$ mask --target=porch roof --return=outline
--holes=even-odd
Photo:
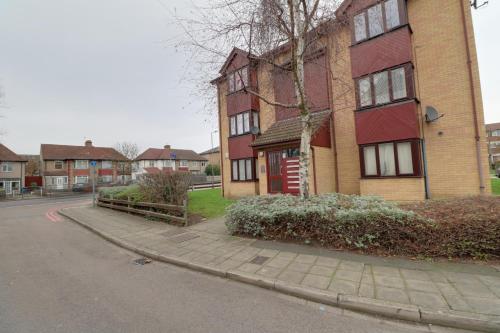
[[[300,140],[302,129],[300,116],[276,122],[266,131],[255,139],[251,146],[254,147],[264,146],[274,144]],[[312,134],[311,141],[316,134],[325,124],[327,119],[329,119],[331,112],[330,110],[326,110],[312,113]]]

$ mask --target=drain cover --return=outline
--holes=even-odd
[[[271,257],[261,256],[256,256],[255,258],[250,261],[250,263],[257,264],[257,265],[261,265],[269,259]]]
[[[136,259],[132,262],[134,262],[134,264],[139,265],[144,265],[152,262],[152,260],[148,258],[138,258],[140,259]]]

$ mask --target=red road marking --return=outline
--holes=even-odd
[[[81,203],[75,204],[76,203],[64,205],[56,207],[54,207],[48,210],[45,215],[47,219],[53,222],[59,222],[63,220],[61,216],[58,214],[58,210],[62,209],[63,208],[69,207],[77,205],[81,205],[83,203],[79,202]]]

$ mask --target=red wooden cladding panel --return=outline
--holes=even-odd
[[[244,91],[240,91],[231,94],[227,96],[227,111],[228,115],[232,115],[252,109],[255,110],[259,110],[259,99],[257,96],[246,93]]]
[[[356,78],[394,66],[412,61],[411,40],[409,27],[403,27],[371,40],[352,46],[350,50],[351,54],[351,65],[352,77]]]
[[[403,103],[395,104],[378,108],[357,112],[355,114],[356,132],[357,144],[363,144],[400,140],[414,138],[419,138],[419,129],[416,105],[417,104],[413,101]]]
[[[249,64],[249,59],[244,54],[240,53],[236,53],[232,60],[230,62],[226,69],[226,73],[233,71],[242,67]]]
[[[257,157],[257,151],[254,151],[250,145],[254,140],[254,136],[250,134],[246,134],[248,135],[243,135],[229,138],[228,141],[229,146],[228,150],[229,154],[229,159],[239,159],[253,157]]]
[[[90,173],[89,169],[73,169],[72,171],[74,176],[82,176],[89,175]]]
[[[295,194],[299,193],[299,157],[293,157],[291,158],[286,158],[282,159],[283,189],[283,193]]]
[[[305,88],[309,106],[313,112],[327,109],[329,105],[328,85],[327,84],[328,80],[325,55],[324,54],[306,62],[304,70],[305,80]],[[292,104],[296,102],[295,91],[294,84],[290,73],[276,70],[273,76],[274,93],[276,101],[285,104]],[[298,109],[292,109],[280,107],[276,107],[276,121],[280,120],[292,118],[299,115]]]
[[[109,175],[113,175],[113,170],[111,169],[99,169],[98,171],[98,175],[100,176]]]
[[[34,183],[35,185],[33,186],[43,186],[42,183],[43,185],[42,177],[40,176],[26,176],[25,179],[25,186],[32,186]]]

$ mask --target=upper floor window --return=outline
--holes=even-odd
[[[257,112],[253,111],[248,111],[230,117],[230,136],[246,134],[251,132],[251,125],[258,128],[259,126],[259,117]]]
[[[155,161],[153,160],[149,160],[148,162],[148,166],[151,167],[155,167]]]
[[[63,169],[63,161],[54,161],[54,168],[57,169]]]
[[[491,132],[491,136],[500,136],[500,129],[496,130],[494,130]]]
[[[409,91],[408,86],[411,81],[411,67],[407,65],[368,75],[357,80],[357,99],[358,107],[361,108],[385,104],[407,98],[411,96],[411,91]]]
[[[361,168],[363,177],[383,177],[406,176],[420,176],[419,148],[418,141],[413,140],[411,141],[380,143],[361,146]]]
[[[249,67],[245,66],[229,74],[228,75],[227,77],[229,89],[230,94],[232,92],[238,91],[248,86],[248,68]]]
[[[4,172],[11,172],[13,171],[13,167],[12,163],[8,162],[4,162],[2,163],[1,164],[1,171]]]
[[[183,167],[188,167],[188,160],[181,160],[180,162],[180,166]]]
[[[112,161],[102,161],[102,169],[111,169],[112,167]]]
[[[399,4],[400,0],[387,0],[366,9],[356,15],[355,15],[353,20],[354,32],[354,41],[357,42],[380,35],[388,31],[401,25],[401,21],[400,14],[401,12]]]
[[[173,161],[171,160],[164,160],[163,163],[163,167],[172,167],[173,165]]]
[[[74,167],[76,169],[88,169],[88,160],[75,160]]]

